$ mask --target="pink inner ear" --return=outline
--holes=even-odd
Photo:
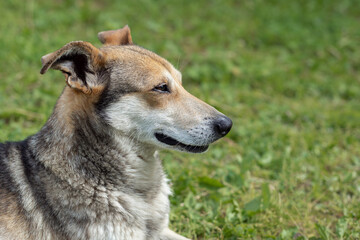
[[[98,33],[98,37],[101,42],[102,43],[106,45],[122,45],[133,44],[131,34],[130,29],[126,24],[126,26],[122,28],[117,30],[105,31]]]

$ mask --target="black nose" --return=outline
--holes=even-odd
[[[232,120],[229,118],[225,116],[219,116],[214,122],[214,129],[216,133],[222,137],[226,135],[230,130],[232,126]]]

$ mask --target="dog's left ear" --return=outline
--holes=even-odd
[[[65,76],[67,85],[72,88],[80,91],[86,94],[91,94],[95,87],[99,85],[98,80],[96,75],[96,71],[104,64],[103,55],[100,50],[95,47],[91,44],[87,42],[79,41],[75,41],[67,44],[60,49],[52,53],[45,55],[41,59],[43,65],[40,73],[42,74],[46,73],[49,68],[57,69],[63,72]]]
[[[99,40],[105,45],[124,45],[133,44],[131,34],[130,29],[127,25],[122,28],[117,30],[115,30],[99,32],[98,35]]]

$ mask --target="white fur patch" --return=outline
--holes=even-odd
[[[214,132],[210,121],[206,119],[206,110],[204,116],[201,116],[201,112],[194,116],[191,111],[183,110],[184,104],[180,103],[178,107],[185,112],[179,112],[179,108],[174,104],[168,106],[164,109],[152,109],[146,102],[135,95],[128,95],[123,97],[117,102],[110,105],[106,110],[106,116],[112,126],[136,141],[143,142],[159,146],[160,147],[170,147],[158,141],[155,137],[155,133],[163,133],[185,144],[190,145],[202,146],[210,144],[214,141]],[[173,79],[169,77],[169,84],[173,84],[177,87],[181,87],[179,83]],[[192,108],[191,104],[185,107]],[[204,104],[204,109],[209,106]],[[198,104],[197,102],[193,104]]]

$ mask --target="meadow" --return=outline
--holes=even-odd
[[[183,84],[188,91],[217,108],[234,120],[233,128],[227,137],[212,145],[206,153],[196,155],[166,151],[160,152],[164,165],[172,184],[174,195],[171,199],[171,228],[191,239],[360,239],[360,3],[356,0],[328,1],[294,0],[245,0],[151,1],[147,0],[129,1],[12,0],[0,2],[0,141],[18,141],[38,131],[50,115],[53,107],[65,84],[62,73],[50,70],[45,76],[39,74],[41,66],[40,57],[74,40],[83,40],[101,46],[96,34],[101,31],[120,28],[127,24],[131,27],[134,42],[163,56],[183,73]]]

